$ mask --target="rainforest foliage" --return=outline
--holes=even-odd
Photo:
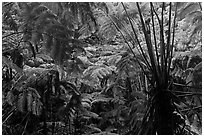
[[[202,134],[202,28],[202,4],[198,2],[184,2],[180,3],[162,2],[147,3],[143,2],[134,3],[104,2],[55,2],[51,3],[45,2],[2,2],[2,134],[7,135],[82,135],[86,134],[105,135],[153,135],[157,134],[168,135],[187,135]]]

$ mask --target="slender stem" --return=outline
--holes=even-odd
[[[186,111],[198,109],[202,109],[202,106],[200,106],[196,107],[187,109],[181,110],[181,112],[185,112]]]
[[[202,12],[202,6],[200,2],[198,2],[199,6]]]
[[[152,9],[156,16],[160,27],[161,27],[161,21],[156,11],[155,10],[153,5],[152,8]],[[161,65],[161,66],[157,66],[161,68],[159,68],[160,71],[160,75],[162,70],[162,63],[161,62],[163,61],[160,61]],[[160,56],[162,60],[161,52],[161,42],[160,44]]]
[[[27,126],[30,116],[29,114],[29,118],[28,116],[25,126],[24,127],[24,129],[22,134],[23,136],[26,131]]]
[[[6,117],[6,119],[1,123],[3,124],[12,116],[14,112],[13,111],[9,114],[10,115]]]
[[[148,33],[147,35],[147,30],[146,30],[144,21],[142,15],[140,7],[138,2],[137,1],[137,6],[139,13],[140,18],[142,25],[143,33],[145,37],[145,39],[147,46],[150,59],[153,70],[152,72],[154,76],[155,80],[156,79],[158,85],[160,82],[158,76],[158,68],[157,70],[155,59],[156,61],[152,47],[151,38],[149,35]]]
[[[200,92],[188,92],[178,91],[170,90],[166,90],[169,91],[180,94],[189,94],[198,95],[202,95],[202,93]]]
[[[153,11],[155,14],[157,18],[159,25],[160,27],[161,23],[160,19],[157,13],[154,8],[154,6],[152,6]]]
[[[176,95],[172,92],[170,92],[172,96],[172,98],[173,98],[178,101],[183,103],[184,104],[188,107],[191,108],[191,106],[182,99],[181,99]]]
[[[171,54],[169,59],[169,63],[168,72],[167,72],[169,75],[171,63],[173,54],[174,40],[175,34],[176,20],[177,14],[177,10],[178,6],[176,2],[176,6],[174,18],[174,22],[172,23],[174,23],[173,28],[173,33],[172,40],[171,47],[170,51],[171,49],[170,54]]]
[[[129,21],[131,25],[131,27],[132,29],[138,44],[140,49],[142,53],[142,55],[146,62],[147,66],[151,69],[151,67],[145,55],[140,43],[136,33],[135,31],[135,27],[134,29],[131,19],[130,21],[130,17],[129,14],[128,14],[126,9],[122,1],[121,3],[125,11]]]
[[[190,86],[177,83],[173,83],[173,85],[184,87],[193,88],[194,89],[198,89],[202,90],[203,89],[198,87],[192,86]]]
[[[138,59],[137,58],[131,47],[127,41],[124,35],[123,34],[123,33],[117,25],[112,18],[101,9],[102,12],[109,17],[113,24],[120,33],[127,44],[130,50],[134,56],[135,58],[142,70],[145,74],[145,75],[149,76],[148,75],[144,69],[142,65]],[[153,84],[149,78],[148,76],[148,81],[153,85]]]
[[[128,35],[132,39],[133,42],[131,43],[133,45],[134,48],[134,43],[136,43],[134,38],[128,33],[128,30],[126,28],[123,23],[120,24],[122,25],[126,32],[127,32]],[[137,49],[141,57],[142,55],[141,51],[138,48],[137,46],[135,46]],[[116,19],[117,17],[115,17]],[[149,66],[147,66],[148,68]],[[140,44],[140,43],[139,43]],[[148,64],[147,65],[148,65]]]
[[[165,57],[165,47],[164,38],[164,34],[163,27],[164,29],[163,23],[163,19],[164,13],[163,15],[164,9],[164,3],[163,1],[162,6],[161,18],[160,31],[160,47],[161,51],[160,49],[161,55],[161,66],[162,70],[161,68],[162,72],[161,70],[162,75],[161,80],[163,83],[165,80],[165,68],[163,67],[165,67],[164,63]]]
[[[159,58],[157,46],[156,36],[155,27],[154,20],[153,9],[154,7],[151,1],[150,3],[151,9],[152,23],[153,32],[155,44],[156,55],[158,68],[159,74],[161,72],[160,67]]]
[[[167,49],[165,63],[165,68],[166,78],[167,76],[165,83],[168,83],[169,72],[168,71],[168,66],[171,64],[167,64],[168,59],[170,59],[169,56],[170,50],[169,52],[170,47],[169,49],[170,44],[171,34],[171,1],[169,5],[170,6],[169,9],[169,21],[168,24],[169,22],[168,26],[169,24],[168,29],[167,46]]]
[[[190,93],[188,94],[176,95],[179,97],[183,97],[192,96],[199,95],[197,94]]]

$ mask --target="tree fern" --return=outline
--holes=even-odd
[[[164,19],[163,14],[164,16],[165,3],[162,3],[161,8],[161,20],[159,17],[154,8],[154,4],[150,3],[151,12],[150,16],[153,18],[149,20],[154,23],[154,16],[156,15],[157,19],[159,23],[160,34],[160,38],[159,40],[161,45],[160,46],[160,57],[159,55],[154,53],[153,50],[153,43],[151,38],[150,35],[153,34],[155,43],[155,48],[157,48],[156,34],[154,26],[152,26],[153,30],[148,29],[148,25],[146,21],[145,22],[146,16],[142,11],[141,7],[141,3],[136,3],[139,15],[141,26],[142,24],[142,29],[146,43],[148,51],[147,52],[150,58],[146,58],[144,52],[144,48],[142,48],[139,40],[137,36],[139,34],[135,33],[134,26],[132,20],[127,11],[127,7],[122,3],[124,9],[128,18],[129,22],[131,25],[131,29],[133,30],[136,41],[139,45],[139,46],[138,50],[143,53],[141,54],[144,60],[145,65],[143,66],[140,62],[135,54],[132,49],[131,51],[134,55],[136,61],[148,78],[149,81],[154,88],[152,81],[156,82],[158,87],[165,87],[170,84],[168,84],[169,79],[166,77],[169,77],[169,70],[171,62],[173,50],[172,49],[173,46],[166,48],[165,47],[164,43],[167,42],[168,46],[173,45],[174,41],[175,25],[176,14],[173,18],[173,35],[171,38],[171,19],[172,13],[171,15],[172,6],[170,2],[169,8],[168,29],[167,37],[165,40],[164,33]],[[139,132],[139,134],[146,134],[151,133],[149,134],[154,134],[155,131],[160,134],[167,133],[173,134],[176,129],[176,128],[169,131],[168,126],[169,126],[173,126],[169,123],[170,124],[164,128],[164,123],[163,126],[159,126],[161,123],[156,125],[158,125],[159,127],[153,132],[151,132],[155,129],[151,130],[145,130],[144,127],[147,127],[147,123],[152,124],[155,122],[149,119],[148,121],[147,118],[148,117],[154,113],[149,112],[149,109],[146,114],[144,116],[142,124],[142,128]],[[173,111],[172,111],[174,108],[170,102],[166,102],[166,105],[170,107],[169,109],[162,110],[162,114],[164,111],[170,115],[173,115]],[[126,42],[128,40],[126,38],[120,29],[120,24],[118,27],[114,20],[112,20],[112,21],[117,29],[121,34],[123,37]],[[148,69],[152,74],[150,77],[146,72],[144,68],[144,66],[148,68]],[[158,94],[158,98],[161,102],[161,96],[159,96],[160,93],[158,89],[154,89]],[[155,120],[165,120],[164,116],[162,116],[163,118],[154,117],[156,118]],[[157,114],[161,114],[159,109],[155,108],[154,109],[160,113]],[[167,100],[168,98],[169,100],[169,95],[165,95]],[[161,104],[157,104],[161,107],[163,107],[162,102]],[[131,46],[127,43],[129,48],[131,49]],[[149,92],[153,91],[151,88]],[[149,127],[152,129],[153,125]],[[148,60],[150,60],[150,63],[148,63]],[[182,119],[181,117],[178,118]],[[169,122],[167,122],[162,122],[167,123]],[[153,33],[150,32],[153,31]],[[134,43],[131,44],[134,45]],[[134,42],[134,37],[133,40]],[[180,124],[182,123],[177,123]]]
[[[28,39],[29,41],[29,39],[36,48],[37,51],[37,45],[42,39],[44,45],[48,50],[51,54],[51,55],[58,64],[62,64],[65,59],[69,58],[72,53],[76,48],[80,48],[82,49],[79,45],[81,43],[74,39],[73,40],[74,31],[73,31],[65,26],[65,25],[60,23],[57,19],[56,15],[54,14],[44,6],[40,5],[39,3],[33,4],[32,5],[31,3],[24,6],[31,7],[22,13],[23,22],[25,24],[23,28],[30,31],[26,31],[26,35]],[[65,52],[69,51],[68,52],[68,53]],[[31,6],[34,5],[33,7]],[[34,27],[29,27],[32,26]]]

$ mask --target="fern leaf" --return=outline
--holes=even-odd
[[[94,88],[95,87],[98,86],[101,78],[102,80],[103,78],[108,76],[112,74],[113,68],[108,66],[102,65],[98,65],[100,66],[90,66],[85,70],[84,70],[83,74],[83,78],[85,81],[88,80],[86,83],[89,85],[93,85],[95,84]]]
[[[82,115],[87,116],[93,118],[94,118],[98,119],[99,117],[99,115],[93,112],[89,111],[86,111],[82,113],[84,114]]]
[[[41,101],[39,100],[38,99],[36,106],[36,115],[39,115],[37,116],[41,115],[43,105]]]
[[[89,66],[94,64],[93,63],[89,61],[89,60],[86,56],[82,57],[84,56],[79,56],[76,58],[79,58],[83,63],[84,64]]]
[[[202,69],[202,62],[201,62],[194,67],[194,71],[197,71]]]
[[[13,91],[10,91],[7,93],[6,100],[8,103],[8,104],[13,105],[15,97],[14,96],[12,92]]]
[[[2,57],[2,63],[8,66],[8,67],[13,69],[17,71],[17,72],[22,74],[23,72],[24,71],[20,68],[10,60],[3,56]]]
[[[29,86],[27,90],[31,93],[33,94],[31,95],[35,98],[40,99],[41,97],[36,89],[30,87]]]
[[[109,74],[107,70],[106,72],[106,69],[102,69],[97,72],[100,74],[101,74],[102,78],[108,74]]]
[[[194,28],[192,32],[190,37],[192,37],[196,34],[202,31],[202,22],[199,22]]]
[[[27,109],[29,112],[32,111],[33,97],[32,91],[31,90],[27,90],[28,94],[27,92]]]
[[[110,57],[107,61],[108,64],[111,65],[115,65],[121,60],[122,56],[120,55],[114,55],[110,56]]]
[[[181,20],[187,16],[185,15],[187,15],[193,11],[197,10],[198,8],[199,10],[199,5],[197,3],[193,2],[189,2],[180,12],[179,14],[180,20]]]
[[[26,111],[26,106],[27,104],[26,103],[27,97],[25,92],[24,92],[20,94],[18,100],[17,105],[18,103],[18,107],[17,107],[19,111],[24,112]]]
[[[82,106],[88,110],[91,110],[91,105],[90,104],[86,102],[82,102]]]
[[[37,115],[37,101],[35,99],[32,103],[32,114]]]
[[[188,14],[188,17],[192,20],[193,17],[193,21],[192,22],[194,23],[198,20],[202,20],[202,12],[197,10],[196,11],[192,11],[192,12]],[[195,18],[195,19],[194,20],[194,18]],[[197,18],[199,19],[196,19]]]

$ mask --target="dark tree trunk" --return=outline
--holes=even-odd
[[[162,135],[172,135],[174,134],[173,129],[173,120],[172,115],[174,110],[173,106],[171,102],[171,99],[167,91],[164,91],[160,90],[156,98],[157,101],[156,102],[155,107],[156,105],[155,109],[157,120],[156,124],[157,126],[157,134]]]

